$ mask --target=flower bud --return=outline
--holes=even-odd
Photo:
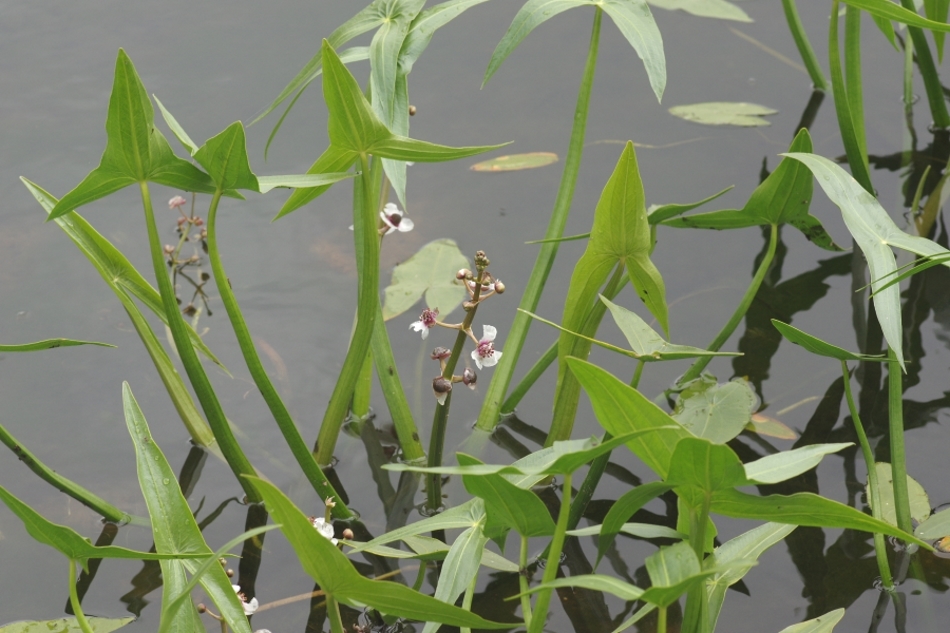
[[[436,398],[440,405],[444,405],[448,394],[452,391],[452,385],[450,381],[441,376],[439,376],[433,380],[433,391]]]
[[[198,613],[205,613],[207,610],[206,604],[200,603],[196,606]]]
[[[505,285],[500,280],[496,280],[494,283],[494,287],[496,295],[497,294],[503,294],[505,290]]]
[[[474,390],[476,385],[477,379],[477,375],[474,370],[470,368],[466,368],[463,372],[462,377],[462,382],[471,389]]]
[[[166,244],[163,249],[164,253],[167,255],[169,255],[173,253],[175,249],[174,246],[170,245],[171,244]]]
[[[182,196],[177,195],[169,200],[168,205],[170,210],[184,206],[188,201]]]
[[[230,569],[226,569],[226,573],[227,577],[232,578],[233,578],[235,572],[233,571],[235,570],[228,568]]]
[[[416,106],[412,105],[409,105],[408,112],[410,116],[414,116],[416,114],[417,110]]]
[[[456,273],[456,277],[458,280],[462,280],[470,278],[472,276],[472,272],[466,268],[462,268]]]
[[[342,537],[347,540],[353,540],[355,536],[353,531],[349,528],[345,528],[342,533]]]
[[[474,259],[476,266],[476,268],[484,270],[490,265],[490,261],[484,251],[480,250],[476,252]]]
[[[436,347],[431,354],[431,358],[434,360],[443,360],[447,359],[451,355],[451,351],[447,348],[443,347]]]

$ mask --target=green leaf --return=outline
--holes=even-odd
[[[878,492],[882,503],[880,510],[881,520],[897,527],[897,517],[894,496],[893,476],[891,464],[886,462],[876,462],[875,466],[879,488]],[[922,523],[931,515],[931,506],[929,498],[924,488],[908,474],[907,483],[911,518],[917,523]],[[869,505],[871,505],[873,497],[868,484],[865,486]]]
[[[125,420],[135,448],[138,479],[149,511],[156,551],[179,557],[211,557],[215,554],[206,543],[177,482],[174,472],[152,437],[146,420],[128,385],[125,381],[122,390]],[[206,593],[216,605],[227,623],[235,633],[250,633],[251,629],[240,600],[232,588],[230,580],[221,565],[212,565],[198,581]],[[188,583],[185,571],[195,575],[200,566],[196,561],[181,560],[161,563],[163,582],[163,603],[170,603],[184,591]],[[195,608],[179,610],[173,623],[162,622],[162,627],[181,628],[198,619]]]
[[[726,0],[647,0],[651,6],[668,10],[681,10],[699,17],[713,18],[743,22],[749,22],[753,21],[740,7]]]
[[[950,535],[950,507],[934,514],[915,528],[915,535],[926,540],[932,540],[941,538]]]
[[[842,2],[866,11],[873,16],[895,21],[915,27],[925,28],[937,32],[945,32],[950,31],[950,24],[927,19],[888,0],[842,0]]]
[[[257,178],[250,167],[247,155],[245,131],[242,123],[238,121],[228,126],[225,130],[210,139],[194,153],[195,160],[205,168],[219,190],[242,189],[260,192],[260,187]]]
[[[106,343],[89,341],[74,340],[62,338],[58,338],[23,344],[10,344],[8,345],[0,344],[0,353],[5,352],[26,352],[65,347],[85,345],[92,345],[115,348],[117,346]]]
[[[131,61],[124,50],[120,49],[117,57],[113,86],[106,123],[107,143],[98,167],[94,170],[75,188],[61,199],[51,211],[49,219],[54,219],[81,206],[115,192],[134,182],[152,181],[190,191],[213,193],[213,185],[208,177],[190,163],[174,155],[165,139],[154,125],[154,110]]]
[[[532,594],[542,590],[569,587],[579,587],[610,594],[627,601],[639,600],[644,593],[642,589],[617,578],[610,576],[595,574],[585,574],[562,578],[558,578],[531,588],[526,594]]]
[[[350,150],[335,147],[331,145],[313,164],[305,174],[310,175],[320,175],[346,172],[357,160],[358,154]],[[281,208],[274,220],[278,219],[307,204],[329,189],[330,184],[316,186],[310,186],[295,190]]]
[[[331,185],[342,180],[355,177],[356,173],[337,172],[330,173],[264,176],[257,176],[260,194],[266,193],[276,188],[292,188],[296,189],[322,187]]]
[[[438,600],[453,605],[457,599],[471,584],[478,573],[484,546],[488,540],[483,531],[483,525],[479,524],[469,528],[458,535],[451,547],[442,565],[434,596]],[[436,622],[427,622],[423,629],[423,633],[433,633],[440,628],[440,624]]]
[[[873,361],[884,362],[888,359],[886,354],[870,355],[851,352],[835,346],[790,325],[776,319],[771,319],[773,326],[781,333],[784,338],[814,354],[843,361]]]
[[[688,539],[688,535],[677,531],[669,527],[647,523],[625,523],[620,526],[619,532],[640,538],[649,539],[667,538],[678,540],[683,540]],[[604,525],[595,525],[585,528],[569,530],[565,533],[572,536],[587,536],[600,535]]]
[[[164,106],[158,98],[153,94],[153,98],[158,106],[163,118],[170,129],[175,136],[188,152],[193,156],[197,152],[199,148],[175,118]]]
[[[449,550],[449,546],[436,538],[421,536],[413,536],[407,534],[402,537],[403,542],[412,550],[411,552],[382,545],[368,546],[368,543],[347,542],[358,549],[353,549],[350,554],[364,551],[382,556],[400,559],[412,558],[422,560],[443,560]],[[483,549],[480,565],[496,570],[512,573],[518,572],[520,566],[487,549]]]
[[[469,265],[468,259],[463,255],[455,242],[450,239],[440,239],[428,243],[408,259],[395,267],[393,271],[392,282],[384,291],[385,296],[382,307],[383,317],[387,321],[407,311],[424,296],[426,308],[438,309],[443,318],[459,306],[466,295],[466,290],[456,279],[456,271]]]
[[[718,444],[723,444],[738,436],[750,421],[758,403],[757,398],[747,382],[741,378],[721,385],[700,380],[693,383],[679,395],[672,417],[695,436],[707,439]]]
[[[825,455],[833,454],[854,444],[849,442],[847,443],[819,444],[810,445],[787,451],[776,453],[745,464],[744,465],[746,477],[751,481],[758,484],[775,484],[799,475],[817,466]]]
[[[946,0],[924,0],[925,15],[929,19],[946,24],[948,16],[948,9],[950,9],[950,1]],[[938,61],[942,63],[944,51],[944,32],[936,31],[933,33],[938,55]]]
[[[683,438],[676,446],[670,462],[670,470],[665,482],[678,488],[693,488],[707,493],[734,488],[748,483],[742,463],[732,449],[721,444],[715,444],[709,440],[697,438]]]
[[[664,547],[644,561],[652,583],[651,588],[645,591],[640,599],[664,608],[668,607],[693,586],[720,571],[710,568],[703,570],[695,553],[687,541]],[[731,565],[749,567],[748,563],[741,561],[734,561]]]
[[[489,520],[516,530],[522,537],[549,536],[554,534],[555,525],[546,506],[534,492],[519,487],[497,474],[489,474],[480,476],[463,476],[463,483],[468,493],[483,499]],[[463,466],[482,462],[459,453],[459,463]]]
[[[15,515],[22,520],[27,531],[36,541],[52,547],[68,558],[79,562],[85,570],[87,561],[92,558],[116,558],[140,560],[164,560],[178,558],[201,558],[205,555],[191,553],[179,554],[144,552],[117,546],[95,546],[70,527],[52,523],[0,485],[0,498]]]
[[[778,633],[831,633],[838,622],[842,619],[845,614],[845,608],[839,608],[820,616],[785,628]]]
[[[468,157],[503,147],[509,143],[487,146],[451,147],[413,139],[393,134],[376,140],[367,148],[367,152],[386,158],[417,162],[440,162],[454,160]]]
[[[672,485],[665,482],[652,482],[635,487],[625,493],[614,502],[603,521],[598,540],[598,553],[595,570],[624,524],[639,510],[650,501],[672,489]]]
[[[532,30],[545,21],[571,8],[590,5],[603,9],[612,19],[643,62],[648,74],[651,86],[659,101],[662,97],[666,82],[666,68],[661,35],[645,0],[528,0],[521,8],[493,53],[483,80],[483,87],[508,56]]]
[[[397,99],[397,73],[400,53],[408,34],[410,26],[425,4],[425,0],[402,0],[397,2],[385,2],[378,5],[381,9],[380,24],[370,44],[371,78],[372,105],[376,113],[387,126],[392,126],[395,114]]]
[[[750,495],[734,490],[720,490],[713,494],[711,510],[727,517],[759,519],[802,526],[852,529],[870,532],[877,532],[930,548],[925,542],[887,523],[880,521],[853,508],[832,500],[810,493],[798,493],[791,495],[770,495],[762,497]]]
[[[724,571],[719,572],[707,579],[706,586],[708,601],[709,625],[707,631],[714,631],[728,587],[742,579],[750,568],[746,567],[729,567],[733,562],[741,560],[757,560],[763,552],[789,535],[797,526],[774,523],[766,523],[730,540],[714,549],[711,557],[705,561],[704,567],[726,567]]]
[[[810,169],[826,194],[841,210],[845,224],[864,254],[870,270],[874,306],[888,346],[895,352],[903,368],[902,336],[899,288],[895,285],[881,290],[882,281],[897,270],[891,245],[923,256],[947,255],[950,251],[925,238],[909,235],[900,230],[876,199],[839,166],[826,158],[812,154],[790,153],[788,157],[801,161]]]
[[[689,121],[707,125],[730,125],[744,127],[754,127],[769,126],[770,122],[761,117],[776,114],[778,111],[768,107],[750,103],[740,102],[708,102],[670,107],[669,112],[673,115]]]
[[[357,545],[349,554],[365,551],[378,546],[433,531],[453,529],[466,529],[484,520],[485,514],[484,502],[480,499],[473,499],[458,506],[453,507],[436,515],[386,533],[367,542]]]
[[[40,621],[22,621],[0,626],[0,633],[84,633],[75,617]],[[132,616],[117,618],[110,618],[87,616],[87,620],[94,633],[110,633],[133,622],[136,618]]]
[[[549,152],[532,152],[527,153],[501,156],[477,163],[471,166],[470,170],[478,172],[499,172],[516,171],[541,167],[556,163],[558,159],[557,154]]]
[[[578,359],[568,359],[567,363],[589,396],[596,417],[601,426],[615,437],[639,430],[654,430],[631,440],[626,445],[650,468],[663,479],[667,476],[673,451],[680,439],[693,436],[665,412],[637,391],[599,367]]]
[[[358,153],[368,152],[370,146],[377,141],[388,137],[392,134],[374,112],[355,79],[345,66],[327,40],[323,40],[322,50],[323,64],[323,88],[329,116],[328,131],[331,145]]]
[[[321,587],[329,595],[349,605],[364,604],[388,614],[426,621],[433,621],[459,626],[493,629],[507,628],[514,625],[493,622],[395,583],[374,581],[362,577],[340,551],[314,529],[307,518],[283,493],[270,483],[260,479],[252,478],[254,484],[264,498],[268,509],[293,547],[304,569]]]
[[[692,210],[721,196],[734,188],[734,184],[708,197],[694,203],[678,204],[652,205],[648,208],[648,220],[651,225],[660,223],[662,221]]]

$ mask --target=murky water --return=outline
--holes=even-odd
[[[1,423],[49,465],[130,512],[144,514],[121,408],[120,382],[129,380],[158,441],[176,470],[186,463],[188,439],[140,343],[112,293],[16,179],[22,174],[61,196],[95,166],[104,144],[103,124],[117,47],[125,47],[146,84],[199,142],[237,119],[248,121],[272,99],[333,29],[356,11],[354,2],[98,2],[6,2],[0,9],[0,200],[0,341],[23,342],[56,336],[107,341],[119,348],[75,348],[0,357]],[[635,140],[649,203],[688,202],[737,185],[709,209],[741,206],[758,182],[763,156],[774,169],[812,96],[777,2],[742,2],[755,24],[728,23],[655,10],[666,48],[670,80],[662,105],[656,102],[639,59],[606,19],[584,160],[567,235],[588,231],[594,205],[626,139]],[[270,357],[270,369],[307,439],[313,438],[343,357],[356,299],[347,186],[337,186],[315,204],[270,224],[286,193],[223,203],[219,230],[223,257],[250,328]],[[410,101],[418,107],[414,137],[457,145],[514,141],[511,151],[565,151],[593,11],[563,13],[533,33],[483,90],[478,90],[487,61],[520,3],[495,2],[474,8],[439,33],[410,76]],[[775,316],[844,347],[855,348],[859,337],[852,326],[851,258],[821,251],[787,228],[782,235],[787,252],[744,327],[725,347],[751,350],[742,361],[717,360],[709,367],[722,378],[750,376],[773,415],[814,441],[849,440],[837,367],[775,340],[767,319]],[[484,248],[510,292],[480,309],[479,320],[499,327],[501,346],[538,248],[522,242],[542,237],[560,176],[561,165],[515,174],[476,174],[463,162],[411,167],[408,210],[418,228],[386,240],[382,260],[387,269],[434,238],[453,237],[467,254]],[[774,631],[837,607],[849,607],[839,632],[867,630],[878,595],[869,539],[849,533],[801,529],[765,555],[745,580],[748,596],[730,591],[719,631]],[[674,341],[704,346],[729,315],[747,285],[764,242],[757,228],[724,233],[662,229],[655,259],[666,280]],[[934,506],[950,500],[945,491],[948,339],[947,274],[935,269],[910,288],[905,315],[913,355],[905,403],[910,472],[930,491]],[[306,509],[317,507],[247,376],[222,309],[201,321],[207,341],[234,373],[233,381],[219,372],[212,378],[253,462]],[[66,563],[56,552],[31,540],[11,512],[0,508],[0,622],[61,617],[66,599]],[[901,92],[901,58],[867,20],[864,59],[869,151],[880,156],[898,153],[906,143]],[[317,85],[297,105],[265,163],[261,151],[273,120],[250,129],[251,160],[260,174],[303,172],[326,145],[325,116]],[[157,592],[143,595],[152,566],[112,560],[103,564],[82,603],[89,614],[119,616],[131,611],[142,617],[128,631],[149,631],[157,627]],[[50,517],[95,539],[102,528],[92,513],[46,486],[5,451],[0,458],[0,483]],[[151,278],[140,204],[131,189],[81,211]],[[431,420],[429,348],[407,329],[415,314],[394,319],[389,333],[423,433]],[[669,116],[669,105],[720,100],[750,101],[777,108],[771,127],[755,129],[701,127]],[[386,531],[386,520],[360,439],[344,435],[337,448],[340,478],[373,535]],[[921,558],[922,580],[905,583],[907,631],[937,631],[945,617],[947,559]],[[256,588],[262,603],[309,591],[312,587],[280,534],[268,535]],[[795,487],[860,505],[862,469],[853,451],[833,456]],[[610,631],[632,606],[579,593],[554,614],[551,630]],[[201,519],[241,491],[227,467],[210,459],[189,497]],[[584,243],[564,244],[538,312],[558,321],[571,269]],[[279,631],[304,631],[310,609],[305,600],[255,615],[254,626]],[[829,94],[811,127],[817,153],[833,157],[843,152]],[[517,411],[524,424],[546,429],[552,400],[553,374],[537,386]],[[447,453],[465,440],[478,409],[479,394],[455,397]],[[211,546],[220,546],[244,526],[246,509],[230,502],[204,532]],[[882,203],[902,222],[902,172],[877,169],[873,175]],[[529,428],[513,424],[500,436],[516,441],[485,448],[487,461],[500,461],[539,441]],[[885,391],[872,371],[862,376],[865,420],[880,432]],[[625,539],[611,565],[631,578],[654,546]],[[825,58],[827,8],[800,4],[819,57]],[[675,363],[649,367],[640,385],[645,394],[658,393],[686,366]],[[840,243],[850,243],[836,208],[817,192],[812,208]],[[475,606],[495,607],[516,580],[501,576],[483,580]],[[554,338],[554,332],[536,325],[522,359],[526,367]],[[141,528],[120,529],[114,544],[149,549],[151,536]],[[926,109],[916,108],[921,161],[933,153]],[[630,483],[608,476],[593,508],[601,510]],[[595,350],[593,359],[623,377],[634,369],[623,360]],[[571,573],[582,573],[593,544],[584,541],[568,560]],[[613,459],[634,476],[653,477],[627,453]],[[575,436],[597,432],[591,414],[582,404]],[[721,519],[719,532],[728,538],[753,524]],[[772,449],[744,439],[747,456]],[[895,630],[893,606],[878,630]],[[619,334],[607,323],[601,337],[620,343]],[[458,485],[450,485],[450,502],[463,498]],[[157,202],[176,193],[154,188]],[[663,504],[648,508],[668,521]],[[637,306],[629,289],[620,303]]]

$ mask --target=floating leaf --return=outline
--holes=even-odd
[[[20,621],[0,626],[0,633],[82,633],[83,630],[75,617],[41,621]],[[110,633],[135,621],[134,617],[111,618],[87,616],[88,621],[94,633]]]
[[[778,633],[831,633],[835,626],[843,617],[845,613],[845,608],[840,608],[829,612],[821,616],[799,623],[787,627]]]
[[[750,422],[746,425],[745,430],[764,436],[773,437],[777,439],[790,440],[794,440],[798,438],[798,433],[777,419],[765,415],[760,413],[754,413],[751,417]]]
[[[669,112],[673,115],[686,120],[707,125],[731,125],[743,127],[754,127],[769,126],[770,122],[760,117],[776,114],[778,111],[768,107],[750,103],[740,102],[709,102],[670,107]]]
[[[456,278],[456,271],[469,265],[468,259],[463,255],[455,242],[450,239],[439,239],[425,245],[415,254],[407,260],[396,266],[393,272],[392,282],[385,290],[385,297],[382,308],[384,320],[389,320],[407,311],[424,295],[426,307],[438,310],[443,318],[453,311],[462,301],[466,295],[466,291]]]
[[[753,20],[738,6],[725,0],[646,0],[650,5],[667,10],[681,10],[693,15],[700,17],[713,18],[743,22],[752,22]]]
[[[557,154],[549,152],[533,152],[528,153],[509,155],[497,157],[492,159],[480,162],[470,167],[471,171],[484,172],[491,172],[514,171],[542,167],[557,162],[558,158]]]
[[[749,422],[759,402],[746,380],[738,379],[721,385],[700,380],[693,383],[681,393],[671,416],[693,434],[719,444],[725,443],[737,436]]]
[[[884,462],[875,462],[879,487],[879,494],[882,504],[880,511],[881,520],[896,526],[897,520],[894,497],[893,476],[891,464]],[[922,486],[908,474],[907,477],[907,485],[911,518],[918,523],[921,523],[931,515],[931,507],[928,495]],[[873,497],[866,485],[867,497],[870,503]]]
[[[934,514],[920,524],[915,530],[915,535],[924,539],[936,539],[950,536],[950,507]]]

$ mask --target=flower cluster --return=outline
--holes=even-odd
[[[475,258],[475,273],[465,267],[456,273],[456,279],[464,284],[469,296],[463,305],[466,315],[462,323],[452,324],[438,321],[439,308],[425,308],[417,321],[410,324],[409,329],[419,332],[424,340],[428,337],[429,330],[436,326],[458,330],[459,337],[456,347],[460,349],[465,336],[476,345],[470,356],[479,370],[496,365],[502,356],[502,352],[494,347],[498,332],[496,328],[490,325],[482,325],[482,337],[477,339],[472,330],[472,322],[478,306],[481,302],[494,295],[504,293],[505,285],[488,271],[489,260],[483,251],[477,251]],[[474,390],[477,380],[477,374],[470,367],[466,367],[461,375],[455,375],[454,371],[458,358],[453,356],[452,351],[444,347],[435,347],[430,358],[439,361],[441,372],[433,381],[433,391],[439,405],[444,406],[454,383],[462,383]]]
[[[169,210],[177,210],[180,214],[177,220],[176,232],[179,237],[177,245],[168,244],[164,246],[164,253],[171,273],[173,286],[177,291],[179,277],[189,284],[194,290],[192,297],[182,309],[183,314],[190,317],[197,315],[200,309],[194,303],[199,297],[208,315],[212,315],[203,286],[210,280],[211,275],[201,269],[201,258],[196,247],[190,256],[181,254],[183,247],[188,242],[199,244],[203,252],[207,254],[207,230],[203,219],[193,214],[193,205],[190,214],[186,213],[184,207],[189,201],[177,194],[168,201]],[[182,298],[178,297],[178,303],[183,304]]]

